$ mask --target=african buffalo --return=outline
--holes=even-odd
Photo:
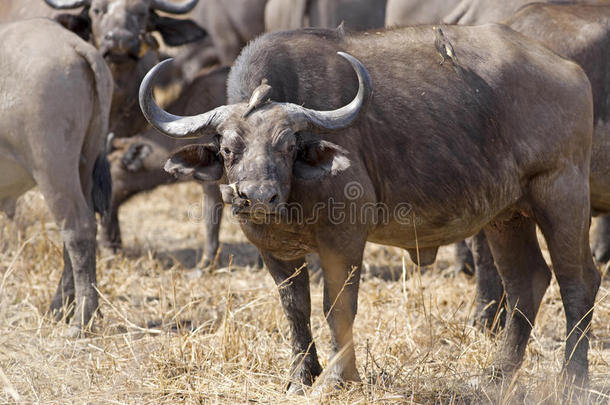
[[[175,14],[182,14],[190,12],[199,0],[185,0],[178,2],[167,0],[43,0],[54,9],[69,10],[83,8],[79,14],[67,13],[56,15],[54,18],[68,28],[94,44],[103,55],[111,70],[114,81],[114,89],[110,120],[110,131],[118,137],[131,136],[145,128],[146,124],[137,107],[137,90],[143,76],[158,60],[157,50],[158,44],[150,32],[159,32],[165,44],[172,47],[199,40],[205,36],[206,32],[190,20],[180,20],[161,15],[157,11]]]
[[[610,23],[610,6],[533,4],[525,7],[504,22],[509,27],[525,35],[536,39],[555,52],[578,63],[585,71],[592,85],[594,109],[594,131],[592,149],[590,182],[591,204],[593,212],[600,214],[610,214]],[[479,324],[491,326],[499,309],[504,289],[496,270],[492,256],[483,234],[480,234],[468,242],[473,252],[477,282],[477,310],[476,319]],[[607,259],[602,252],[609,252],[610,235],[608,231],[609,215],[601,219],[599,229],[593,245],[599,259]]]
[[[123,203],[136,194],[156,188],[157,186],[174,182],[176,178],[163,170],[163,165],[173,150],[185,145],[185,141],[171,139],[161,134],[154,128],[150,128],[141,134],[130,138],[120,138],[112,141],[112,150],[108,152],[113,182],[113,193],[110,214],[104,221],[102,235],[106,246],[116,249],[121,246],[121,236],[118,218],[118,210]],[[168,106],[168,110],[177,114],[193,114],[199,111],[212,109],[226,103],[226,81],[229,69],[225,67],[198,75],[194,81],[184,88],[179,97]],[[216,255],[219,244],[218,233],[223,205],[218,185],[214,183],[204,183],[204,215],[203,220],[205,228],[204,266],[211,264]]]
[[[139,136],[137,140],[114,142],[121,145],[121,150],[111,154],[111,163],[115,189],[112,207],[112,217],[104,222],[105,245],[114,249],[121,247],[120,230],[118,220],[118,208],[126,199],[140,191],[146,191],[168,181],[168,175],[159,171],[160,167],[153,167],[159,154],[168,153],[171,148],[168,141],[159,141],[156,132],[146,131],[156,139],[145,146]],[[258,0],[242,0],[228,4],[219,0],[201,0],[190,15],[195,21],[207,29],[213,37],[222,63],[229,66],[246,42],[262,32],[262,11],[265,3]],[[218,230],[220,223],[214,218],[220,218],[221,208],[204,210],[205,241],[203,267],[211,264],[216,255],[219,244]],[[182,48],[176,59],[171,76],[180,76],[189,79],[188,70],[195,71],[199,70],[204,59],[208,57],[202,49],[205,45],[191,44],[185,52]],[[355,16],[369,15],[364,11],[373,9],[377,12],[383,11],[382,4],[368,1],[362,2],[351,2],[347,8],[341,8],[343,15],[349,17],[348,23],[359,21]],[[205,207],[221,207],[220,191],[215,184],[206,184],[204,188]],[[194,100],[191,94],[196,94],[200,85],[186,86],[185,96],[180,96],[180,106],[174,105],[169,110],[175,113],[187,114],[185,99]],[[123,153],[127,154],[127,160],[134,158],[141,163],[143,154],[149,156],[145,159],[146,163],[143,167],[138,163],[138,173],[128,177],[128,168],[121,163],[125,160],[117,157]],[[223,94],[223,100],[216,98],[219,104],[209,103],[205,105],[199,104],[197,111],[213,108],[225,102]],[[371,20],[376,27],[382,25],[382,18]],[[183,74],[176,74],[175,69],[181,70]],[[332,1],[328,6],[338,7]],[[320,5],[310,5],[317,10]],[[335,26],[339,23],[334,20],[331,25]],[[291,4],[287,1],[282,7]]]
[[[389,0],[386,18],[386,26],[410,25],[416,22],[436,23],[439,13],[447,11],[440,8],[450,6],[454,8],[442,20],[448,23],[456,24],[473,25],[500,21],[509,17],[523,6],[533,2],[532,0],[462,0],[458,2],[454,0],[445,2],[440,5],[420,0]],[[491,272],[486,272],[479,277],[490,277],[490,280],[478,280],[488,287],[488,292],[479,296],[478,300],[480,309],[476,318],[482,320],[484,324],[491,325],[489,318],[493,319],[498,309],[498,300],[490,306],[487,297],[497,297],[497,292],[501,295],[502,289],[498,277]],[[465,241],[456,244],[456,251],[455,268],[468,274],[473,274],[475,267],[491,262],[490,258],[478,257],[479,262],[475,265],[473,255],[478,256],[481,252],[470,252],[470,247],[477,250],[483,247],[469,246],[483,237],[479,236],[474,241],[468,241],[468,247]],[[610,260],[610,217],[604,216],[598,220],[598,224],[592,243],[593,253],[598,261],[604,263]],[[573,3],[595,5],[610,5],[610,0],[537,0],[536,3]],[[484,315],[480,316],[483,307],[487,307]],[[601,144],[594,144],[595,149]],[[501,313],[501,319],[506,315]],[[495,283],[495,288],[490,287]],[[500,319],[500,325],[504,320]],[[431,19],[426,21],[426,17]]]
[[[343,21],[347,28],[353,30],[363,30],[384,27],[386,0],[268,0],[265,9],[265,28],[268,32],[280,30],[294,29],[308,26],[314,27],[335,28]]]
[[[51,304],[51,311],[61,318],[63,306],[76,301],[70,332],[75,334],[86,328],[98,306],[98,298],[96,290],[95,246],[96,224],[94,210],[104,214],[108,209],[110,197],[110,175],[104,149],[112,92],[112,78],[109,69],[96,49],[56,23],[46,19],[33,19],[24,21],[0,25],[0,97],[0,184],[1,208],[11,214],[16,198],[35,185],[39,187],[51,213],[61,230],[64,243],[64,271],[56,294]]]
[[[588,375],[588,333],[600,276],[591,258],[588,239],[590,201],[588,188],[593,112],[590,84],[581,68],[504,26],[492,25],[476,27],[446,27],[445,34],[460,53],[461,70],[439,62],[430,25],[345,36],[342,30],[314,29],[266,34],[246,47],[229,73],[228,104],[195,116],[176,116],[163,111],[152,99],[153,80],[168,62],[158,65],[145,77],[140,90],[140,104],[147,119],[160,131],[175,138],[201,138],[202,144],[182,147],[164,165],[169,172],[203,181],[217,181],[224,176],[230,185],[221,186],[224,201],[230,203],[248,239],[256,245],[279,288],[280,298],[290,324],[294,357],[292,391],[312,382],[321,372],[310,328],[310,297],[307,271],[299,271],[306,253],[318,252],[324,275],[324,309],[331,331],[332,361],[325,385],[344,380],[359,380],[352,336],[363,251],[366,241],[403,247],[423,265],[433,259],[438,246],[451,243],[484,229],[501,272],[513,310],[494,376],[511,376],[521,363],[534,318],[551,276],[536,241],[536,224],[546,237],[564,299],[568,333],[566,348],[567,372],[579,383],[585,383]]]

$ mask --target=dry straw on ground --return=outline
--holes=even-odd
[[[44,315],[60,276],[62,261],[60,238],[39,194],[31,191],[22,199],[15,222],[0,218],[0,388],[0,402],[65,404],[92,403],[138,404],[203,403],[459,403],[560,403],[562,394],[557,388],[563,356],[565,322],[556,282],[548,290],[526,353],[525,362],[515,381],[508,386],[489,385],[483,377],[500,342],[468,325],[473,315],[474,283],[471,278],[450,272],[451,256],[445,248],[435,266],[421,271],[409,263],[401,250],[376,246],[367,249],[355,328],[356,352],[363,383],[351,385],[324,398],[290,397],[284,394],[290,363],[290,337],[274,283],[265,270],[256,269],[256,251],[247,243],[235,224],[224,221],[221,238],[224,243],[219,268],[213,275],[196,270],[202,239],[201,224],[194,220],[201,197],[199,187],[192,183],[165,187],[131,201],[121,212],[126,253],[98,259],[98,276],[103,318],[98,320],[95,336],[71,341],[62,337],[66,325],[52,322]],[[606,277],[600,290],[595,311],[590,357],[591,383],[586,398],[592,404],[610,403],[610,280]],[[312,326],[323,366],[327,363],[329,333],[322,312],[322,286],[314,279],[312,286]],[[236,254],[230,266],[229,253]]]

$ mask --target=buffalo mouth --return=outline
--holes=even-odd
[[[283,217],[283,210],[279,207],[269,207],[265,205],[254,203],[250,203],[249,200],[244,200],[237,198],[231,204],[233,216],[240,220],[250,220],[254,222],[259,222],[263,223],[276,221]]]
[[[120,64],[129,62],[138,61],[139,57],[135,54],[131,52],[123,52],[107,51],[102,54],[104,58],[108,63]]]
[[[242,207],[234,205],[232,205],[232,214],[238,217],[266,218],[271,217],[275,217],[282,216],[280,212],[276,210],[266,210],[259,208]]]

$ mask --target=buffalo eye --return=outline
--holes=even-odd
[[[95,16],[96,14],[96,16],[101,14],[101,9],[99,8],[93,8],[92,11]]]
[[[231,149],[227,147],[223,147],[222,150],[223,155],[227,156],[231,154]]]

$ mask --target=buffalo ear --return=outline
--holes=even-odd
[[[216,146],[211,144],[202,145],[199,144],[195,145],[189,145],[181,148],[172,153],[164,167],[165,171],[177,177],[186,178],[191,177],[196,180],[202,181],[216,181],[220,180],[223,174],[223,165]]]
[[[160,16],[155,12],[151,10],[149,19],[150,27],[149,27],[151,31],[158,31],[161,35],[166,45],[171,46],[178,46],[198,41],[204,38],[208,35],[207,31],[190,19],[177,19],[169,17]]]
[[[70,14],[66,13],[62,14],[59,14],[54,17],[54,20],[63,26],[67,29],[73,32],[86,41],[89,41],[91,33],[91,21],[88,14],[88,7],[85,7],[80,14]]]
[[[314,141],[301,144],[293,168],[293,173],[297,178],[307,180],[315,180],[327,175],[334,175],[349,168],[350,162],[346,155],[348,152],[339,146],[335,144],[325,141]]]
[[[132,172],[136,172],[142,169],[144,165],[144,161],[152,152],[152,148],[150,144],[144,143],[139,142],[131,144],[125,152],[121,160],[123,166],[127,171]]]

